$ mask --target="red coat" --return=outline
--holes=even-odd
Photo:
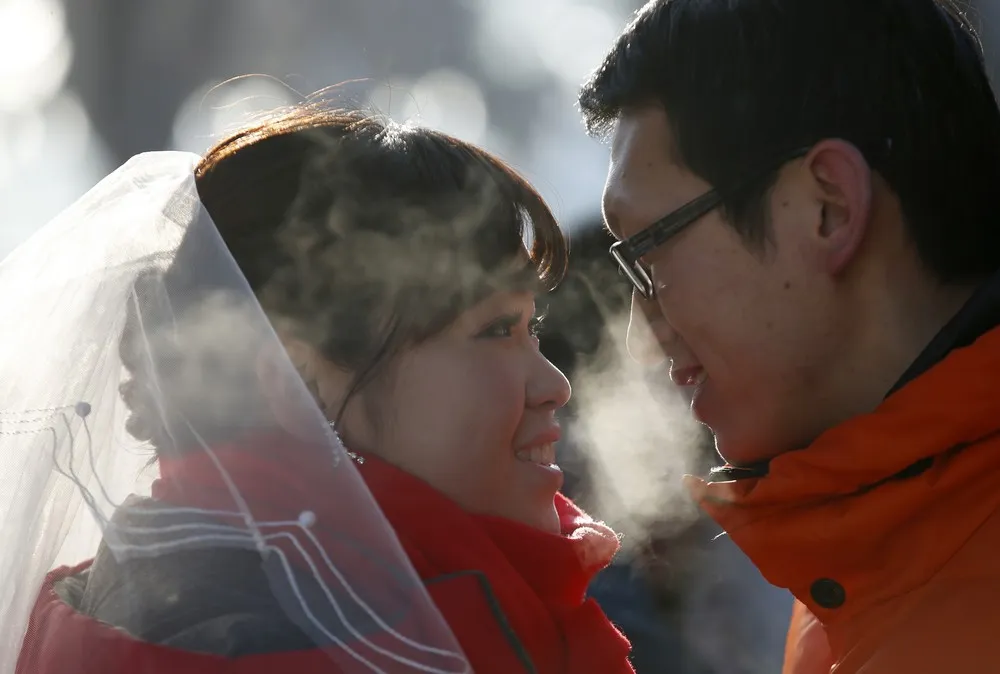
[[[371,457],[359,469],[477,674],[514,674],[521,671],[542,674],[626,674],[634,671],[628,661],[629,645],[593,600],[585,600],[584,591],[595,573],[608,563],[618,544],[609,529],[592,520],[561,495],[556,497],[564,531],[561,537],[498,518],[468,514],[427,484]],[[276,672],[331,673],[337,670],[320,649],[262,654],[232,659],[178,650],[135,640],[126,633],[81,614],[55,595],[54,583],[87,567],[57,569],[46,579],[30,622],[16,674],[260,674]],[[295,493],[287,483],[273,493]],[[161,485],[160,495],[169,499],[170,490]]]

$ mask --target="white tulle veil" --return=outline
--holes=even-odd
[[[341,672],[469,672],[463,655],[351,461],[287,359],[276,360],[294,386],[285,396],[295,427],[269,414],[258,398],[260,353],[284,354],[272,328],[198,198],[193,172],[198,156],[167,152],[139,155],[111,174],[0,264],[0,674],[13,674],[22,649],[40,647],[31,643],[30,618],[48,574],[62,565],[77,565],[100,554],[110,555],[123,570],[133,560],[154,560],[169,567],[175,558],[187,560],[178,575],[200,572],[184,552],[241,549],[259,556],[261,586],[244,589],[245,578],[233,578],[231,591],[268,594]],[[196,481],[184,485],[184,498],[161,502],[151,496],[162,469],[153,452],[125,429],[131,411],[119,391],[135,374],[129,356],[141,361],[144,413],[213,474],[211,495],[199,493],[209,486]],[[326,492],[293,494],[280,506],[265,501],[253,481],[261,475],[241,469],[239,451],[216,452],[221,441],[270,437],[295,465],[298,452],[310,452]],[[146,596],[131,595],[126,611],[145,612]]]

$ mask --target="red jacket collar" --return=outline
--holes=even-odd
[[[579,605],[593,576],[610,562],[619,547],[617,537],[609,527],[594,520],[559,493],[555,502],[562,527],[561,535],[550,534],[519,523],[492,516],[470,514],[427,483],[371,455],[358,468],[373,496],[424,578],[428,573],[453,571],[456,563],[473,569],[482,564],[486,549],[473,549],[469,541],[477,541],[505,559],[541,597],[556,604]],[[272,436],[212,450],[191,452],[161,461],[161,478],[152,485],[154,498],[175,504],[212,510],[233,510],[238,507],[231,486],[236,488],[258,520],[296,521],[304,511],[311,511],[319,523],[342,519],[343,501],[325,498],[336,478],[336,460],[328,449],[302,444],[286,436]],[[329,513],[316,509],[327,503]],[[225,467],[226,480],[217,466]],[[430,562],[429,568],[421,569],[423,562]]]
[[[429,485],[375,457],[367,457],[358,469],[421,579],[429,583],[456,573],[474,571],[486,579],[511,628],[537,660],[548,662],[555,648],[567,659],[567,671],[629,672],[628,642],[613,626],[593,600],[585,600],[584,591],[595,574],[610,562],[619,545],[610,528],[592,519],[559,494],[555,500],[563,527],[562,535],[549,534],[501,518],[470,514]],[[332,534],[352,511],[344,508],[345,501],[363,504],[370,496],[353,481],[345,479],[330,450],[306,445],[286,436],[268,436],[208,452],[195,452],[161,463],[161,477],[153,488],[155,498],[174,504],[213,510],[234,509],[233,493],[216,466],[224,465],[229,483],[236,484],[257,520],[294,521],[306,510],[312,510],[316,524],[311,530],[325,548],[323,522],[333,523]],[[366,564],[366,558],[351,559],[351,552],[340,547],[337,565]],[[463,616],[442,607],[446,621],[463,620]],[[292,564],[302,563],[294,549],[285,551]],[[326,498],[336,488],[344,498]],[[335,537],[329,545],[338,548]]]
[[[433,566],[451,566],[454,562],[456,542],[468,550],[472,539],[492,549],[492,554],[500,554],[543,601],[554,606],[576,606],[583,602],[586,589],[596,573],[608,565],[620,546],[615,533],[603,523],[595,521],[561,494],[557,494],[555,503],[562,529],[561,536],[544,532],[523,524],[495,516],[470,514],[428,484],[377,458],[367,457],[360,471],[383,511],[413,555],[425,559],[442,554],[448,557],[448,563]],[[469,559],[470,569],[483,563],[484,550],[476,550],[474,559]]]

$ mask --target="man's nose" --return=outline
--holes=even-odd
[[[664,333],[672,333],[672,329],[660,313],[656,300],[646,300],[637,293],[633,293],[626,343],[627,349],[631,358],[642,365],[655,366],[663,363],[667,359],[661,343],[669,335]]]

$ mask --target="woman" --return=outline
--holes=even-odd
[[[105,520],[104,538],[93,560],[48,574],[27,626],[17,672],[192,672],[463,671],[430,613],[415,610],[425,589],[475,672],[630,672],[627,642],[584,592],[594,574],[609,563],[617,548],[617,537],[558,493],[563,478],[555,463],[556,411],[569,400],[569,384],[537,349],[535,294],[554,288],[565,268],[565,243],[546,205],[521,177],[480,149],[434,131],[400,126],[376,117],[307,106],[235,134],[212,148],[193,168],[198,200],[214,226],[188,228],[165,268],[143,271],[134,281],[118,350],[129,434],[153,446],[159,474],[148,497],[133,495]],[[310,429],[315,406],[337,433],[423,584],[418,592],[407,589],[405,572],[391,565],[396,543],[365,538],[380,525],[374,515],[361,527],[366,495],[355,488]],[[239,300],[243,285],[223,277],[213,244],[216,229],[281,343],[269,348],[270,327],[246,334],[255,307]],[[75,472],[56,459],[55,469],[82,487],[87,466],[99,477],[103,463],[92,459]],[[76,404],[74,422],[89,430],[97,407],[88,402]],[[307,406],[297,394],[303,382],[312,396]],[[84,491],[91,511],[100,487]],[[354,590],[369,579],[364,602]],[[81,453],[71,441],[70,464]]]

